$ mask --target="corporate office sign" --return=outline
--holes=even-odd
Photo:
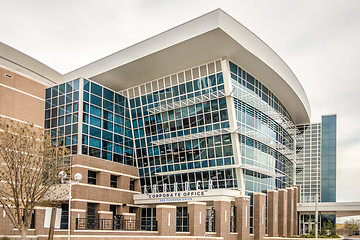
[[[156,199],[160,201],[158,202],[181,201],[189,201],[193,200],[192,197],[197,197],[204,196],[205,192],[205,190],[201,190],[200,187],[200,181],[196,181],[196,190],[192,190],[191,191],[189,182],[185,182],[185,191],[177,191],[178,189],[176,181],[174,184],[173,191],[174,192],[167,192],[168,189],[166,184],[163,184],[163,192],[158,192],[158,189],[156,184],[153,185],[151,189],[152,189],[152,193],[146,193],[146,184],[144,187],[144,191],[148,198],[151,199],[155,200]],[[212,181],[210,181],[209,184],[209,189],[212,189]]]
[[[169,203],[184,202],[197,201],[207,201],[222,200],[226,200],[233,201],[235,196],[241,195],[241,192],[239,190],[223,189],[201,189],[197,190],[181,191],[163,192],[151,193],[138,194],[134,194],[134,204],[146,204]]]
[[[186,192],[188,191],[181,192],[177,192],[159,193],[153,193],[147,194],[150,199],[168,198],[187,197],[204,196],[205,191],[203,190],[201,191],[192,191]]]
[[[194,189],[190,189],[190,184],[187,182],[185,182],[184,187],[184,191],[178,191],[177,184],[176,182],[170,187],[163,183],[162,192],[158,191],[158,187],[156,185],[152,185],[151,192],[146,192],[146,185],[142,194],[134,194],[134,204],[149,204],[177,202],[202,201],[212,201],[218,199],[233,200],[235,196],[241,195],[241,192],[239,190],[225,189],[214,189],[211,181],[209,181],[208,188],[204,189],[200,188],[200,182],[195,183]]]

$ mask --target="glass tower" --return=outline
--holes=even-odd
[[[322,116],[322,128],[321,151],[322,149],[321,156],[322,157],[321,164],[321,202],[336,202],[336,115],[330,115],[328,116]]]
[[[320,202],[336,202],[336,115],[330,115],[326,116],[322,116],[322,122],[320,123],[310,124],[298,126],[299,130],[302,132],[301,137],[296,143],[298,162],[296,172],[296,183],[301,186],[301,202],[306,203],[311,202],[315,202],[315,195],[318,194]]]
[[[298,163],[296,169],[296,183],[301,186],[301,203],[314,203],[316,199],[316,194],[318,194],[319,202],[336,202],[336,115],[330,115],[326,116],[322,116],[322,122],[319,123],[297,126],[301,132],[302,139],[299,139],[296,144]],[[307,234],[314,231],[315,221],[315,215],[312,213],[300,213],[300,234]],[[320,214],[321,221],[319,225],[320,229],[322,228],[324,223],[331,221],[334,225],[336,222],[336,215],[332,214]]]
[[[319,197],[319,201],[321,201],[320,195],[321,189],[321,130],[322,128],[320,122],[315,124],[310,124],[298,126],[299,129],[302,133],[302,138],[296,142],[297,150],[297,156],[299,161],[296,167],[296,181],[298,185],[301,185],[300,202],[304,203],[315,202],[316,193]]]

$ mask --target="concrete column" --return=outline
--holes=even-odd
[[[113,212],[109,211],[110,207],[110,205],[108,204],[99,203],[101,204],[97,204],[97,206],[96,211],[100,219],[112,219],[113,217]]]
[[[278,234],[280,237],[287,236],[287,226],[286,228],[287,222],[287,190],[285,189],[279,189],[278,192]]]
[[[175,236],[176,232],[176,206],[164,205],[157,205],[156,208],[156,216],[158,229],[159,235],[164,236]]]
[[[298,196],[297,194],[298,199],[297,200],[299,204],[301,201],[301,185],[296,185],[297,189],[298,188],[297,192],[298,190]]]
[[[96,178],[97,176],[97,185],[99,185],[109,187],[110,185],[110,173],[104,172],[98,172]]]
[[[140,229],[140,226],[136,224],[136,214],[134,213],[123,213],[124,218],[125,222],[124,220],[124,225],[125,229],[129,230],[131,230],[129,231],[134,230],[134,231]]]
[[[189,225],[189,231],[191,236],[204,236],[205,234],[206,220],[206,203],[204,202],[188,202]]]
[[[297,204],[300,203],[300,186],[298,185],[294,187],[295,191],[294,189],[294,235],[298,235],[299,233],[299,226],[298,219]]]
[[[123,213],[124,219],[125,220],[132,220],[130,221],[136,220],[136,214],[134,213]]]
[[[278,237],[278,191],[274,190],[269,190],[267,194],[267,212],[268,210],[267,221],[268,225],[267,226],[268,232],[268,236],[271,237]]]
[[[287,197],[287,236],[293,236],[294,234],[294,190],[291,186],[290,188],[286,188],[288,192]]]
[[[130,186],[130,177],[126,176],[119,176],[118,179],[118,188],[122,189],[129,190]]]
[[[229,239],[230,237],[230,206],[231,202],[230,201],[220,200],[215,200],[213,203],[214,208],[215,212],[215,230],[217,234],[217,236],[222,237],[225,239]]]
[[[44,226],[45,210],[46,209],[42,209],[36,208],[35,211],[35,232],[37,235],[41,235],[43,234],[47,235],[49,234],[49,230],[47,227],[45,230]],[[52,212],[51,222],[52,221],[54,221],[53,223],[55,223],[55,221],[56,208],[53,208]],[[49,226],[55,226],[53,225],[49,224],[51,225]],[[54,213],[53,211],[55,211],[55,214],[52,213]],[[2,224],[1,220],[0,223],[1,224]],[[3,214],[2,212],[1,214]]]
[[[254,233],[254,240],[263,240],[263,239],[265,235],[266,223],[265,225],[266,217],[266,194],[262,193],[254,193],[253,204],[253,213]]]
[[[248,196],[237,196],[235,197],[236,217],[236,231],[238,234],[238,240],[249,240],[250,238],[250,197]]]

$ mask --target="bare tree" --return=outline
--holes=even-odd
[[[359,228],[360,220],[352,219],[348,220],[346,220],[345,223],[344,229],[345,229],[347,234],[350,235],[348,234],[353,234],[354,232],[359,231]]]
[[[49,191],[55,191],[59,181],[58,173],[61,171],[68,171],[69,161],[67,148],[54,146],[47,132],[30,124],[25,124],[12,121],[6,121],[2,120],[0,123],[0,187],[0,203],[13,224],[21,233],[21,238],[26,239],[27,231],[31,225],[31,220],[35,205],[39,206],[44,199],[44,196],[54,195],[49,193]]]

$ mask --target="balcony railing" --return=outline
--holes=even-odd
[[[142,231],[140,230],[149,231],[157,231],[157,221],[155,220],[134,220],[114,219],[110,219],[88,218],[77,218],[76,221],[76,229],[79,230],[112,230],[135,231]]]

